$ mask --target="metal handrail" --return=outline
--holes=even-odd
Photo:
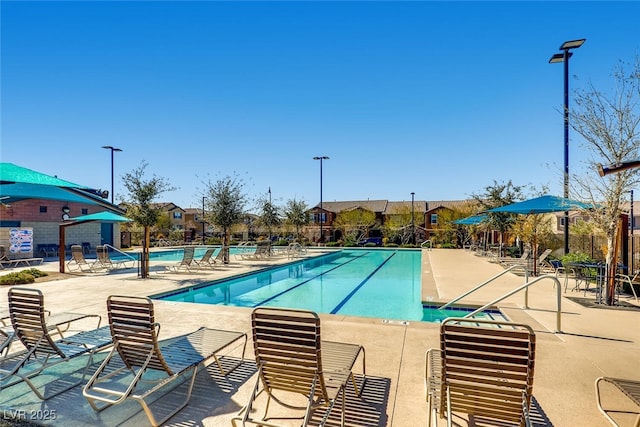
[[[439,307],[440,310],[445,309],[450,306],[479,289],[505,274],[516,268],[520,268],[522,266],[518,264],[514,264],[513,266],[507,268],[501,272],[482,283],[478,285],[472,289],[457,297],[452,300],[443,306]],[[525,281],[529,282],[528,281],[528,271],[525,267]]]
[[[432,241],[430,240],[425,240],[425,241],[421,243],[420,247],[422,248],[427,247],[430,251],[432,248]]]
[[[138,261],[138,257],[134,257],[127,253],[122,251],[119,249],[109,244],[104,244],[103,246],[107,248],[109,248],[116,252],[117,252],[129,258],[134,261]]]
[[[559,281],[555,275],[547,274],[536,278],[530,282],[526,282],[517,288],[498,298],[488,303],[463,317],[464,318],[469,318],[505,299],[518,292],[524,289],[526,289],[533,284],[543,279],[551,279],[556,282],[557,296],[556,330],[555,333],[562,333],[561,326],[561,287]]]

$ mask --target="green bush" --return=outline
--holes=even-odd
[[[516,258],[521,256],[520,248],[516,246],[505,247],[506,254],[508,257],[512,257]]]
[[[444,243],[440,245],[440,248],[449,249],[455,249],[457,248],[455,244],[451,243]]]
[[[340,243],[338,242],[327,242],[326,245],[328,247],[336,247],[340,246]]]
[[[396,247],[400,246],[396,243],[388,242],[390,243],[385,243],[384,246],[387,247]]]
[[[34,283],[36,278],[41,277],[48,276],[48,273],[42,271],[35,268],[24,270],[17,272],[13,272],[6,275],[0,276],[0,285],[10,285],[29,284]]]
[[[24,270],[22,271],[25,272],[31,275],[35,278],[44,277],[49,275],[47,272],[39,270],[35,268],[30,268],[32,269]]]
[[[562,264],[566,266],[567,264],[574,263],[591,263],[595,262],[588,254],[580,252],[576,252],[574,253],[570,253],[565,255],[561,257]]]
[[[10,273],[6,275],[0,276],[0,285],[10,285],[29,284],[35,282],[35,277],[32,275],[24,271],[18,272]]]

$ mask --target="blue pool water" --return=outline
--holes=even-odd
[[[263,306],[276,306],[305,309],[323,313],[339,314],[397,320],[438,322],[447,317],[464,315],[461,309],[439,310],[435,307],[424,307],[421,298],[421,250],[343,250],[338,252],[300,261],[259,272],[157,295],[151,298],[173,301],[250,307]]]

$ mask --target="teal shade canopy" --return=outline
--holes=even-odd
[[[591,204],[574,200],[548,195],[543,196],[511,204],[488,210],[487,212],[523,214],[535,214],[559,212],[592,209],[595,207]]]
[[[35,171],[10,163],[0,163],[0,201],[5,205],[24,200],[32,199],[51,200],[61,201],[70,203],[74,202],[100,206],[118,212],[123,212],[121,208],[111,203],[97,194],[95,190],[88,187]]]
[[[131,222],[132,220],[124,216],[120,215],[110,212],[105,211],[92,214],[71,218],[72,221],[84,222],[93,221],[106,222],[110,223],[119,222]]]
[[[63,180],[53,176],[48,175],[35,171],[10,163],[0,163],[0,184],[18,184],[16,183],[43,185],[61,187],[85,189],[89,189],[89,188],[78,184]]]
[[[453,223],[461,225],[477,225],[483,222],[488,220],[488,215],[484,214],[477,214],[479,215],[475,215],[461,219],[453,221]]]

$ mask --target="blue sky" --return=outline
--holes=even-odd
[[[611,70],[619,60],[632,61],[640,51],[639,2],[191,2],[1,1],[1,159],[94,188],[110,189],[110,154],[100,146],[111,145],[124,150],[115,154],[116,202],[124,191],[121,176],[147,161],[147,173],[165,178],[179,189],[160,197],[184,207],[200,207],[204,180],[237,174],[246,182],[249,197],[265,197],[269,188],[278,205],[294,198],[314,205],[320,201],[319,164],[313,156],[330,156],[323,164],[323,201],[376,199],[409,200],[413,191],[417,200],[464,199],[496,181],[549,186],[552,194],[562,195],[563,129],[563,65],[547,63],[565,40],[588,39],[570,60],[571,90],[593,83],[599,90],[612,90]],[[577,171],[586,157],[577,133],[571,132],[570,171]]]

